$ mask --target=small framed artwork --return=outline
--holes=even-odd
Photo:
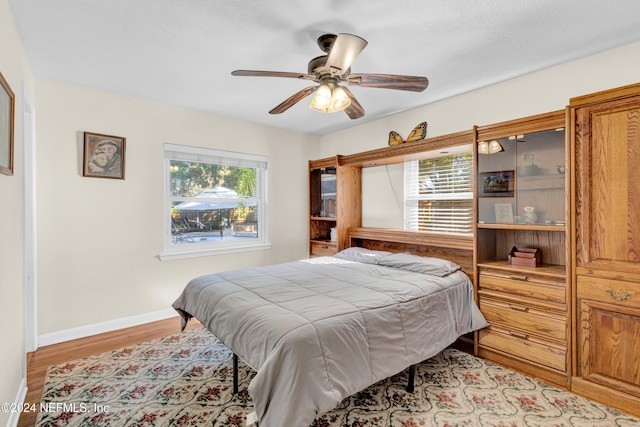
[[[13,175],[14,141],[14,122],[15,96],[7,82],[1,73],[0,74],[0,162],[0,173],[7,175]]]
[[[125,147],[126,139],[122,137],[86,132],[84,134],[83,176],[87,177],[124,179],[125,167]]]
[[[514,170],[508,170],[506,171],[485,172],[479,173],[478,180],[478,193],[479,197],[514,197]]]
[[[511,203],[496,203],[495,206],[496,223],[503,224],[514,224],[513,209]]]

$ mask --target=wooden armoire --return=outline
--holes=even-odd
[[[640,417],[640,83],[620,88],[571,99],[570,107],[574,145],[572,161],[575,173],[572,188],[573,239],[575,246],[573,265],[574,307],[573,337],[575,341],[571,387],[573,391]]]

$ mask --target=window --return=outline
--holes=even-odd
[[[168,144],[164,145],[165,172],[165,250],[160,259],[169,259],[268,248],[266,226],[266,184],[267,158],[262,156]]]
[[[472,149],[469,145],[448,150],[447,154],[438,153],[427,159],[405,163],[405,207],[404,212],[405,228],[410,230],[471,235],[473,231],[473,202]]]

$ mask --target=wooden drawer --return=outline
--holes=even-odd
[[[482,347],[489,347],[501,353],[505,353],[525,360],[549,367],[562,372],[566,372],[566,347],[554,345],[553,343],[511,330],[492,325],[490,327],[480,330],[479,333],[478,345]]]
[[[504,271],[484,269],[480,271],[479,280],[479,291],[488,290],[551,303],[566,305],[566,287],[563,279],[537,275],[528,273],[511,273]]]
[[[482,312],[489,323],[493,325],[501,325],[506,328],[515,328],[525,333],[537,336],[543,339],[556,340],[566,344],[567,334],[566,313],[554,311],[526,304],[491,298],[481,297],[479,300],[479,305]]]
[[[613,304],[633,308],[640,308],[640,283],[617,280],[613,280],[589,276],[583,276],[579,275],[577,278],[577,297],[580,299],[585,299]]]
[[[310,254],[313,256],[329,256],[334,255],[338,252],[337,249],[337,244],[328,242],[316,241],[311,241]]]

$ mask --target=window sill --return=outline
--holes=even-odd
[[[185,259],[205,256],[209,256],[226,254],[262,250],[266,250],[271,248],[271,243],[259,243],[259,244],[231,247],[211,248],[194,250],[176,251],[166,251],[158,255],[159,261],[167,261],[179,259]]]

